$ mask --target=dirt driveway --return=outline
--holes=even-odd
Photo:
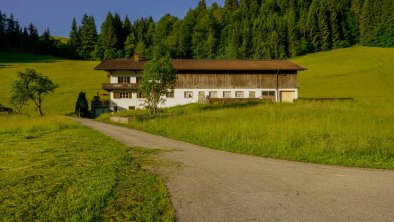
[[[178,221],[394,221],[394,171],[384,170],[376,170],[317,165],[255,157],[218,151],[130,129],[97,122],[90,120],[78,119],[82,124],[123,142],[127,145],[168,149],[179,149],[179,151],[165,152],[164,157],[170,160],[183,162],[182,168],[173,171],[170,175],[167,184]]]

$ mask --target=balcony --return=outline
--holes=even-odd
[[[139,84],[137,83],[103,83],[102,86],[103,89],[107,91],[120,90],[137,90],[139,86]]]

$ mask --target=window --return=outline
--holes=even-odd
[[[166,98],[174,98],[174,91],[170,91],[166,93]]]
[[[118,77],[118,83],[130,83],[130,77],[122,76],[123,77]]]
[[[184,94],[184,98],[193,98],[193,92],[191,91],[185,91]]]
[[[125,92],[121,92],[120,94],[120,98],[124,98],[122,99],[127,98],[131,98],[131,93]]]
[[[255,91],[249,91],[249,98],[255,98],[256,96],[256,95]]]
[[[216,91],[209,91],[209,97],[212,98],[218,98],[218,92]]]
[[[274,96],[275,96],[275,91],[262,91],[262,96],[264,97],[266,97],[271,96],[269,97]]]
[[[238,98],[243,98],[244,96],[244,92],[242,91],[236,91],[235,93],[235,97]]]
[[[114,99],[121,99],[132,98],[132,96],[130,92],[114,92],[113,95]]]
[[[231,91],[224,91],[223,94],[223,98],[231,98]]]
[[[135,110],[135,106],[129,106],[129,108],[128,106],[129,110]]]

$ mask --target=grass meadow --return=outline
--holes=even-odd
[[[169,197],[163,181],[157,176],[141,167],[153,163],[149,159],[154,158],[154,151],[150,151],[140,148],[131,148],[82,126],[66,117],[53,115],[41,118],[33,118],[17,116],[10,117],[0,116],[0,221],[174,221],[174,216]]]
[[[0,87],[2,91],[0,94],[0,103],[9,107],[9,92],[11,88],[11,83],[16,80],[18,71],[23,71],[27,68],[32,68],[41,73],[48,76],[53,81],[59,85],[54,94],[50,94],[44,97],[43,106],[43,110],[44,114],[66,114],[74,112],[76,100],[77,100],[79,91],[83,91],[87,93],[88,103],[98,93],[104,93],[101,89],[101,84],[108,81],[105,72],[94,71],[93,68],[100,63],[96,61],[83,61],[69,60],[48,56],[19,53],[8,53],[0,52]],[[34,117],[38,115],[32,103],[30,106],[24,107],[23,112]]]
[[[158,167],[156,151],[134,147],[130,148],[85,127],[59,114],[68,114],[74,112],[75,104],[79,91],[86,91],[89,101],[101,88],[101,83],[108,81],[105,73],[92,70],[99,63],[95,61],[74,61],[47,56],[18,53],[0,53],[0,104],[10,107],[8,99],[11,83],[17,78],[16,73],[27,68],[33,68],[46,75],[59,85],[54,94],[44,97],[43,108],[46,117],[40,117],[32,104],[24,108],[24,116],[0,114],[0,221],[174,221],[174,216],[167,190],[161,178],[145,169]]]
[[[317,163],[361,167],[394,169],[394,93],[394,62],[394,49],[355,47],[351,48],[318,53],[294,59],[294,61],[308,68],[308,71],[299,73],[299,92],[301,97],[328,97],[332,98],[345,97],[352,97],[355,101],[318,101],[312,102],[300,101],[293,104],[284,104],[264,103],[257,105],[221,107],[196,104],[162,110],[163,116],[156,118],[144,118],[147,112],[141,111],[120,113],[116,115],[136,117],[127,126],[134,128],[216,149],[258,156]],[[103,121],[108,121],[108,113],[99,119]]]

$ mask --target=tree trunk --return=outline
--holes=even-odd
[[[41,105],[38,106],[38,111],[41,117],[42,116],[44,115],[41,108]]]

